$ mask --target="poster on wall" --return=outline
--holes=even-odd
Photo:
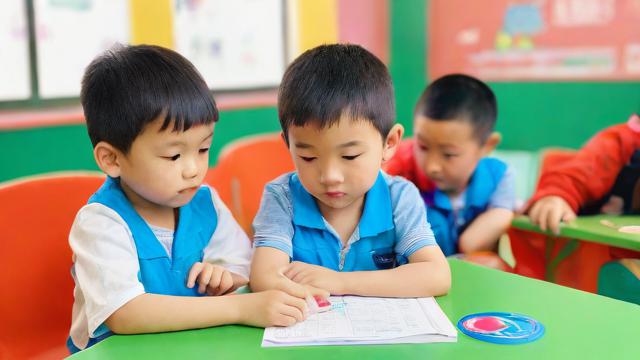
[[[10,1],[3,4],[0,14],[0,101],[21,100],[27,99],[31,96],[30,85],[29,54],[29,41],[26,10],[25,3],[21,1]]]
[[[35,26],[38,78],[40,97],[45,98],[78,97],[80,93],[81,79],[85,68],[95,56],[117,43],[127,44],[130,40],[129,0],[34,0]]]
[[[232,1],[222,0],[174,0],[174,33],[175,49],[190,60],[202,74],[211,89],[218,90],[240,90],[278,86],[284,71],[285,61],[284,12],[282,0],[236,0]]]
[[[479,1],[457,0],[430,0],[428,28],[429,40],[428,71],[430,78],[456,72],[468,73],[489,81],[542,80],[640,80],[640,0],[495,0]]]

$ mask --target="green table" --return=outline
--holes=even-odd
[[[595,216],[581,216],[571,223],[561,225],[559,236],[564,237],[622,248],[633,250],[640,251],[640,234],[635,234],[621,233],[617,229],[600,224],[602,220],[606,220],[618,226],[635,225],[640,225],[640,216],[621,216],[597,215]],[[550,232],[543,232],[537,225],[533,224],[527,216],[519,216],[513,220],[512,225],[514,228],[552,235]]]
[[[450,260],[453,277],[453,287],[448,295],[436,299],[454,325],[463,316],[474,312],[497,311],[517,312],[529,315],[541,321],[546,327],[546,334],[536,342],[519,345],[499,345],[481,342],[459,333],[457,343],[442,343],[395,345],[294,347],[286,348],[260,348],[263,330],[239,326],[229,326],[171,333],[119,336],[113,336],[90,348],[74,355],[72,359],[98,359],[147,358],[151,359],[174,358],[195,359],[206,358],[229,359],[302,359],[306,360],[347,359],[434,359],[439,358],[462,359],[581,359],[638,359],[640,352],[640,306],[544,282],[480,267],[457,260]]]

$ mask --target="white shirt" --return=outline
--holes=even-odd
[[[90,337],[94,337],[94,332],[114,312],[129,301],[145,292],[143,284],[138,280],[139,264],[136,247],[130,229],[118,213],[102,204],[93,203],[84,206],[77,214],[69,235],[69,242],[74,254],[74,264],[72,270],[72,275],[75,282],[74,297],[70,335],[75,345],[81,349],[85,348]],[[224,266],[228,270],[248,279],[252,248],[248,238],[213,188],[211,189],[212,199],[217,216],[217,226],[208,244],[204,250],[204,261]],[[172,230],[151,227],[170,257],[173,239]]]

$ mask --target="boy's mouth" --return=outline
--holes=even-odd
[[[343,192],[334,191],[332,192],[326,192],[325,195],[332,198],[339,198],[345,195],[345,193]]]
[[[188,188],[179,191],[180,194],[188,194],[196,191],[199,188],[196,186]]]

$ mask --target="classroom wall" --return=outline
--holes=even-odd
[[[640,111],[640,82],[597,82],[557,83],[547,82],[543,83],[491,83],[499,101],[499,116],[497,128],[503,135],[502,149],[537,150],[545,146],[579,147],[585,140],[599,129],[625,120],[630,113]],[[84,124],[0,131],[0,146],[3,154],[0,158],[0,181],[51,171],[84,169],[97,170],[92,158],[91,149]],[[390,59],[389,66],[394,82],[396,92],[398,121],[402,123],[410,135],[413,105],[426,84],[426,23],[427,3],[422,0],[390,0]],[[262,132],[277,131],[279,128],[275,106],[248,109],[222,111],[220,121],[216,126],[211,164],[213,164],[220,149],[223,145],[239,137]]]

